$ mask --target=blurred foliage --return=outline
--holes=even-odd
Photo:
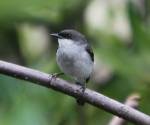
[[[150,86],[150,36],[150,16],[149,14],[150,2],[146,0],[142,3],[138,1],[134,2],[132,0],[127,2],[123,1],[118,3],[103,0],[99,0],[100,4],[93,4],[92,1],[86,0],[82,1],[78,0],[42,0],[44,1],[36,0],[15,0],[11,1],[5,0],[0,0],[0,59],[30,67],[49,73],[59,72],[59,69],[56,63],[55,54],[57,47],[57,42],[49,36],[49,32],[57,32],[65,28],[73,28],[85,34],[92,46],[94,50],[96,60],[104,64],[110,69],[113,74],[111,78],[102,86],[100,81],[96,84],[94,80],[87,85],[91,88],[119,101],[123,102],[127,96],[134,92],[139,93],[142,97],[139,108],[143,112],[150,114],[149,102],[150,94],[149,88]],[[74,99],[70,97],[46,88],[15,79],[6,76],[0,75],[0,125],[70,125],[100,125],[107,125],[112,116],[113,115],[86,104],[83,108],[78,107]],[[98,5],[99,9],[94,11],[94,5]],[[96,28],[91,24],[94,19],[99,21],[94,21]],[[63,79],[69,79],[66,75]],[[106,25],[102,24],[106,21]],[[96,3],[98,0],[94,0]]]

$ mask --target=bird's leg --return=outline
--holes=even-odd
[[[58,73],[55,73],[50,76],[50,84],[52,80],[57,78],[57,77],[65,74],[62,72]]]

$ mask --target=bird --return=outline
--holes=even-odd
[[[91,46],[87,40],[84,35],[77,31],[73,29],[65,29],[57,33],[55,33],[49,34],[52,36],[58,39],[58,48],[56,54],[56,60],[59,67],[63,73],[69,76],[75,80],[75,83],[81,86],[81,90],[84,94],[84,92],[86,88],[86,82],[87,84],[89,80],[93,70],[94,60],[94,54],[92,49]],[[83,105],[84,103],[81,98],[79,99],[77,99],[77,101],[79,105]]]

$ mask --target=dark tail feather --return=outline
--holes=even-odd
[[[83,106],[84,106],[85,102],[82,97],[79,97],[79,99],[78,97],[76,101],[78,105]],[[81,86],[80,91],[82,91],[83,95],[86,87],[85,84],[79,83],[81,82],[76,82],[76,84]]]
[[[84,106],[85,103],[83,99],[82,98],[78,98],[76,101],[78,105],[83,106]]]

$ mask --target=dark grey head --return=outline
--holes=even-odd
[[[82,40],[84,43],[86,40],[84,36],[85,35],[83,35],[77,31],[75,30],[69,29],[65,29],[67,30],[63,30],[58,33],[51,34],[51,36],[53,36],[60,39],[70,39],[74,41],[81,42],[82,44]]]

